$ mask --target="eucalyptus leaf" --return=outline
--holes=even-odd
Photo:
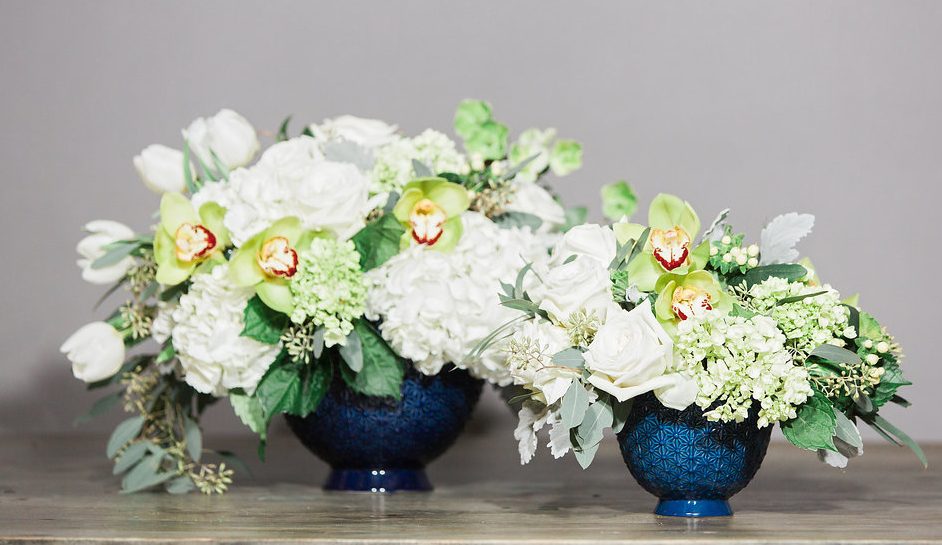
[[[416,178],[427,178],[434,177],[435,175],[430,167],[418,160],[412,158],[412,165],[414,173]]]
[[[780,300],[776,302],[776,306],[779,306],[792,303],[798,302],[808,298],[810,298],[829,293],[828,291],[822,289],[822,291],[787,297]]]
[[[177,476],[177,473],[171,472],[160,472],[160,466],[161,458],[157,456],[151,455],[145,458],[126,474],[122,482],[122,494],[128,494],[138,492],[158,485],[168,480]]]
[[[113,474],[118,475],[123,473],[139,462],[149,451],[148,446],[148,442],[144,441],[139,441],[128,446],[115,461],[113,469]]]
[[[182,476],[172,480],[166,484],[165,489],[169,494],[178,495],[186,494],[192,491],[196,488],[192,480],[189,476]]]
[[[552,356],[551,361],[553,364],[580,369],[584,366],[585,360],[582,352],[578,349],[570,347],[562,350]]]
[[[587,469],[591,465],[601,443],[597,442],[590,445],[584,446],[579,449],[573,449],[573,453],[578,463],[583,469]]]
[[[542,219],[534,214],[514,211],[501,213],[492,219],[500,228],[513,228],[528,227],[535,231],[541,227],[543,223]]]
[[[860,358],[855,352],[827,343],[825,343],[815,348],[808,356],[838,363],[844,363],[852,365],[858,365],[862,362]]]
[[[91,269],[101,269],[118,263],[129,256],[140,247],[140,243],[136,241],[118,241],[107,246],[104,254],[91,263]]]
[[[185,140],[184,145],[183,168],[185,185],[188,191],[191,195],[196,193],[199,189],[199,186],[193,176],[191,158],[192,152],[189,143]]]
[[[101,398],[94,403],[87,413],[75,419],[72,426],[78,426],[88,422],[94,418],[106,412],[118,404],[122,397],[122,392],[114,392]]]
[[[143,416],[135,416],[125,420],[118,425],[110,437],[106,447],[106,455],[111,460],[125,445],[138,436],[143,426],[145,420]]]
[[[584,420],[586,412],[589,407],[589,399],[588,394],[584,386],[578,381],[573,381],[566,393],[562,399],[559,412],[562,425],[569,429],[579,426]]]
[[[863,445],[861,436],[854,422],[847,418],[842,411],[836,410],[834,412],[836,419],[835,433],[834,437],[857,449],[862,449]]]
[[[600,442],[603,437],[604,429],[611,426],[613,422],[613,411],[610,405],[601,399],[591,404],[586,411],[582,422],[578,427],[577,433],[581,444],[584,448]]]
[[[184,417],[185,438],[187,451],[190,457],[196,462],[200,461],[202,454],[202,434],[198,424],[195,421],[188,417]]]
[[[615,434],[617,434],[621,432],[625,425],[633,405],[633,400],[630,399],[621,403],[613,400],[612,404],[613,412],[613,418],[612,429]]]
[[[360,338],[356,330],[354,330],[347,336],[345,344],[339,347],[339,351],[340,355],[343,360],[353,372],[358,373],[363,369],[364,362],[362,348]]]

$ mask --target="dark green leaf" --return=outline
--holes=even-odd
[[[406,230],[392,214],[386,214],[372,222],[355,234],[352,239],[360,258],[361,267],[365,272],[378,267],[400,252],[400,241]]]
[[[176,355],[175,349],[170,339],[168,339],[164,344],[160,352],[155,359],[155,363],[159,364],[164,363],[173,359]]]
[[[737,285],[744,283],[749,288],[766,280],[773,277],[782,278],[792,282],[798,281],[807,275],[807,271],[803,266],[796,264],[775,264],[771,265],[762,266],[751,269],[742,275],[731,276],[726,282],[730,285]]]
[[[872,419],[864,419],[873,427],[881,429],[886,433],[896,437],[901,443],[911,449],[925,468],[929,465],[926,457],[920,446],[909,436],[899,428],[889,422],[878,414],[874,414]]]
[[[257,396],[249,396],[243,393],[240,394],[233,392],[229,394],[229,399],[234,412],[247,427],[260,436],[261,441],[266,440],[267,422],[268,424],[261,402]]]
[[[360,337],[363,356],[363,369],[352,377],[347,374],[343,375],[348,378],[348,383],[353,390],[361,394],[371,396],[392,397],[398,400],[401,396],[401,386],[404,374],[403,366],[396,355],[370,323],[361,318],[355,322],[355,329]]]
[[[298,408],[297,415],[304,418],[316,410],[330,386],[333,376],[333,368],[329,361],[316,361],[309,366],[305,375],[302,394]]]
[[[900,366],[896,363],[887,362],[884,366],[884,373],[881,378],[879,383],[875,388],[872,398],[873,403],[876,407],[880,407],[895,397],[898,388],[913,384],[904,378]]]
[[[244,311],[244,328],[240,335],[268,344],[277,344],[289,322],[289,317],[268,307],[258,296],[254,296],[248,302]]]
[[[829,293],[828,291],[818,291],[816,292],[810,293],[788,297],[782,299],[776,302],[776,306],[784,305],[801,301],[805,299]]]
[[[288,133],[288,129],[292,116],[288,115],[283,121],[280,126],[276,137],[276,141],[281,142],[285,141],[289,139]]]
[[[833,408],[827,398],[819,392],[815,391],[814,395],[807,400],[797,411],[797,417],[781,424],[781,428],[785,436],[791,443],[800,448],[810,450],[822,449],[836,451],[833,440],[836,424],[836,419]]]
[[[299,371],[297,366],[280,361],[272,365],[257,387],[255,394],[261,404],[267,429],[267,424],[273,416],[279,413],[287,412],[297,406],[301,392],[301,383]]]
[[[143,426],[145,420],[143,416],[136,416],[128,419],[120,423],[116,428],[109,439],[106,449],[106,454],[109,459],[113,458],[125,445],[138,436]]]
[[[860,313],[858,309],[854,306],[845,304],[846,305],[842,305],[848,309],[849,313],[848,325],[854,328],[854,330],[859,336],[860,332]]]

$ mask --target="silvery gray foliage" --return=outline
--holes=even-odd
[[[797,260],[799,253],[795,248],[796,244],[811,232],[816,218],[810,214],[799,214],[794,212],[781,215],[771,220],[761,232],[760,241],[760,265],[765,265],[783,263],[791,263]]]
[[[333,162],[349,163],[357,167],[360,171],[365,172],[371,171],[374,165],[375,161],[373,154],[369,149],[357,143],[345,140],[331,140],[323,143],[322,150],[326,159]]]
[[[726,224],[726,219],[730,213],[730,209],[726,208],[719,213],[704,233],[701,239],[703,241],[707,241],[714,242],[719,241],[722,237],[725,229],[724,228]]]

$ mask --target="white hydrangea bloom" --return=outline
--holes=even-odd
[[[367,274],[367,318],[381,320],[380,329],[383,337],[399,355],[413,361],[416,369],[427,375],[437,374],[446,363],[469,366],[474,375],[501,385],[509,384],[511,379],[499,347],[491,347],[478,361],[464,362],[465,358],[478,342],[502,324],[520,314],[499,304],[500,281],[513,282],[517,272],[526,262],[545,259],[546,252],[529,228],[502,229],[485,217],[475,212],[467,212],[463,215],[464,233],[456,248],[449,252],[442,252],[422,246],[409,248]]]
[[[398,138],[375,151],[375,163],[372,174],[373,184],[372,193],[386,193],[399,190],[415,177],[413,164],[413,160],[418,161],[431,169],[433,173],[448,172],[461,172],[467,168],[466,158],[457,150],[456,143],[444,134],[434,130],[428,129],[414,138]]]
[[[839,293],[829,286],[810,286],[800,282],[790,282],[784,278],[772,277],[751,287],[747,294],[749,306],[757,312],[771,317],[785,334],[788,345],[805,354],[824,344],[841,337],[848,325],[849,311],[841,302]],[[825,293],[790,303],[778,304],[781,300],[786,298],[823,292]]]
[[[758,427],[764,427],[775,422],[796,418],[796,409],[813,394],[807,370],[802,366],[795,364],[785,346],[786,339],[772,319],[764,316],[745,318],[712,312],[679,322],[675,343],[675,356],[697,382],[699,392],[696,402],[699,407],[706,409],[718,401],[723,403],[704,414],[710,420],[728,422],[745,420],[754,406],[758,409]]]
[[[369,196],[370,181],[355,165],[325,160],[315,139],[304,136],[276,144],[266,151],[255,166],[234,170],[226,182],[206,184],[192,199],[197,207],[208,201],[217,202],[227,210],[224,222],[230,233],[234,244],[238,246],[279,219],[290,216],[299,217],[306,228],[331,231],[340,239],[348,239],[365,225],[365,218],[379,202]]]
[[[240,335],[244,327],[243,313],[247,302],[254,294],[253,288],[240,288],[233,285],[228,278],[228,265],[219,265],[209,273],[195,275],[189,291],[180,298],[179,305],[172,313],[172,332],[173,344],[184,374],[184,380],[199,392],[222,396],[230,389],[241,388],[251,394],[281,350],[281,345],[268,345]]]

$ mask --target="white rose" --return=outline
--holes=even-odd
[[[365,217],[373,207],[369,197],[370,180],[353,164],[324,161],[319,161],[312,166],[294,190],[296,200],[296,214],[308,229],[323,229],[333,232],[339,239],[348,239],[365,225]]]
[[[184,155],[181,151],[158,144],[154,144],[147,147],[138,155],[133,158],[133,164],[141,179],[147,188],[157,193],[174,192],[183,192],[186,188],[184,174]]]
[[[596,261],[604,267],[607,268],[615,258],[617,250],[616,236],[610,227],[593,224],[585,224],[573,228],[566,232],[553,249],[551,264],[557,265],[563,263],[572,256],[585,256]]]
[[[70,336],[59,349],[71,361],[74,376],[87,383],[97,382],[112,377],[120,370],[125,358],[125,348],[123,336],[113,327],[109,324],[104,322],[93,322],[82,327]]]
[[[508,211],[527,213],[540,218],[543,222],[539,231],[549,231],[565,224],[565,210],[553,196],[543,188],[535,183],[527,182],[515,183],[515,188],[509,204],[504,208]]]
[[[663,404],[674,409],[682,410],[693,402],[697,392],[692,380],[672,372],[673,344],[671,338],[654,316],[648,301],[629,312],[622,310],[611,313],[599,330],[584,355],[586,369],[592,372],[588,380],[595,387],[612,395],[619,401],[624,401],[653,390]]]
[[[373,149],[390,143],[397,138],[397,126],[388,124],[380,120],[363,118],[349,115],[344,115],[338,117],[324,120],[320,125],[312,124],[311,129],[317,139],[341,139],[361,145],[369,149]]]
[[[104,267],[93,268],[92,264],[106,253],[105,246],[118,241],[132,239],[135,235],[134,231],[122,223],[108,220],[97,220],[87,223],[84,229],[90,234],[79,242],[76,249],[81,257],[77,262],[78,266],[82,269],[82,278],[86,281],[93,284],[110,284],[121,280],[135,263],[135,259],[130,256],[126,257],[115,263]]]
[[[215,162],[212,157],[213,152],[225,167],[231,169],[249,164],[261,148],[255,128],[242,116],[236,112],[228,109],[223,109],[210,118],[198,118],[182,131],[183,137],[191,149],[204,164],[215,168]]]
[[[549,268],[536,266],[537,276],[543,280],[529,291],[532,299],[558,323],[565,323],[572,314],[580,310],[590,313],[594,312],[600,320],[604,320],[609,310],[615,305],[611,291],[611,282],[609,270],[591,257],[579,256],[570,262]]]
[[[509,345],[510,355],[508,359],[510,366],[510,372],[515,384],[520,385],[536,393],[535,398],[547,405],[551,405],[563,397],[573,381],[579,377],[580,373],[577,369],[554,364],[551,360],[553,355],[571,346],[567,333],[564,329],[544,320],[531,320],[521,325],[514,334]]]

